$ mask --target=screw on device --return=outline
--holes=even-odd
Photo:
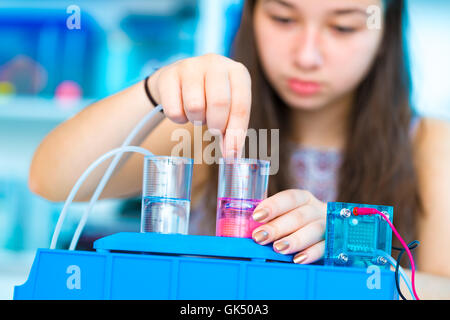
[[[347,208],[343,208],[340,212],[340,216],[343,218],[349,218],[351,215],[351,211]]]
[[[349,260],[349,259],[348,255],[344,253],[340,253],[337,258],[339,262],[343,264],[347,264]]]

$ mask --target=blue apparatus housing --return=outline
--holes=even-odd
[[[313,265],[298,265],[292,263],[292,255],[283,255],[274,251],[270,245],[262,246],[249,239],[241,238],[151,233],[119,233],[94,241],[96,252],[38,249],[27,283],[15,287],[14,299],[165,299],[207,300],[212,299],[268,299],[272,300],[339,299],[376,299],[389,300],[398,298],[395,288],[394,273],[388,270],[381,270],[379,274],[380,286],[375,287],[368,285],[371,275],[361,268],[337,268],[333,266]]]
[[[331,202],[327,204],[327,217],[326,238],[325,261],[325,265],[359,267],[366,268],[371,265],[376,265],[384,268],[389,269],[390,265],[386,259],[380,255],[380,250],[391,255],[392,237],[392,231],[386,221],[379,215],[373,215],[357,216],[353,215],[353,208],[357,207],[366,208],[373,208],[385,213],[392,223],[393,217],[393,207],[387,206],[347,203]]]

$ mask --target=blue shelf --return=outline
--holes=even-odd
[[[95,241],[94,246],[98,252],[71,251],[38,249],[28,280],[24,285],[15,287],[14,299],[185,299],[189,300],[232,299],[270,299],[274,300],[335,299],[379,299],[388,300],[397,299],[395,288],[394,272],[380,269],[380,286],[371,290],[368,285],[371,275],[362,268],[348,268],[317,265],[300,265],[285,262],[292,257],[282,257],[268,246],[261,246],[248,239],[211,237],[207,236],[120,233]]]

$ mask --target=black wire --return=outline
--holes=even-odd
[[[154,107],[158,106],[158,104],[154,98],[151,93],[148,85],[148,81],[150,77],[151,76],[147,76],[144,80],[144,86],[145,92],[148,98]],[[164,113],[162,108],[160,111],[160,112]]]
[[[392,249],[400,251],[398,256],[397,259],[397,264],[395,270],[395,277],[396,287],[399,294],[402,299],[403,300],[407,300],[403,294],[402,293],[400,287],[399,272],[399,268],[402,256],[406,251],[406,249],[404,248],[392,247]],[[407,245],[410,250],[414,250],[420,243],[419,241],[415,240],[414,240]]]
[[[407,300],[405,296],[402,293],[400,287],[399,270],[401,259],[403,255],[406,251],[406,249],[402,248],[401,247],[400,252],[397,258],[397,263],[395,271],[395,274],[396,286],[400,296],[403,300]],[[415,240],[414,240],[407,245],[410,250],[414,250],[420,243],[419,241]],[[395,248],[398,249],[400,248]]]

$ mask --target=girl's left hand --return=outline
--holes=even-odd
[[[305,264],[311,263],[316,261],[323,257],[325,248],[324,236],[326,227],[326,210],[327,205],[317,199],[308,191],[296,189],[290,189],[278,193],[260,202],[253,212],[253,220],[264,224],[256,228],[252,233],[252,237],[258,244],[265,245],[273,242],[273,247],[275,251],[283,254],[292,254],[297,253],[294,257],[294,263]]]

